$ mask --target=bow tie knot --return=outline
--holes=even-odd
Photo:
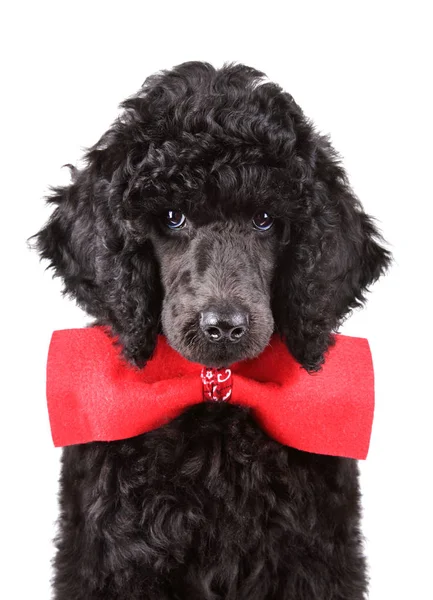
[[[203,401],[209,401],[224,402],[230,400],[232,393],[232,371],[228,368],[219,369],[215,368],[204,367],[201,372],[201,378],[203,386]]]

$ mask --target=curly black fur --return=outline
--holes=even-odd
[[[207,364],[225,364],[260,353],[276,330],[303,367],[313,372],[322,365],[334,331],[352,308],[362,305],[367,287],[385,271],[390,258],[371,219],[364,213],[328,140],[317,133],[289,94],[273,83],[264,83],[262,73],[241,65],[228,65],[218,70],[205,63],[187,63],[148,78],[137,94],[123,103],[121,116],[86,155],[85,167],[72,170],[73,181],[69,186],[55,189],[50,199],[57,206],[48,224],[37,235],[38,249],[65,281],[65,290],[99,322],[108,325],[118,337],[128,360],[143,366],[154,350],[157,332],[162,331],[175,348],[189,358]],[[61,509],[54,586],[57,600],[187,599],[216,600],[359,600],[365,597],[366,579],[359,529],[359,496],[355,461],[305,454],[268,440],[246,410],[230,405],[204,405],[190,409],[169,425],[131,440],[71,447],[64,450],[61,489]],[[215,302],[237,302],[250,314],[249,332],[239,344],[218,351],[201,337],[196,317],[207,304]],[[166,210],[180,210],[188,216],[187,228],[174,232],[163,226]],[[253,231],[249,223],[258,210],[266,210],[276,221],[270,232]]]

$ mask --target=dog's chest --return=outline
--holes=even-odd
[[[62,496],[63,512],[60,524],[59,562],[66,547],[73,548],[76,569],[88,574],[89,586],[118,589],[118,598],[139,598],[139,588],[156,589],[152,597],[211,598],[211,590],[219,598],[284,598],[277,590],[313,585],[317,574],[331,586],[336,560],[348,563],[358,555],[356,570],[363,569],[359,558],[357,466],[352,460],[306,454],[280,445],[266,437],[246,410],[232,406],[203,404],[190,409],[175,421],[158,430],[126,441],[90,444],[66,449],[63,457]],[[184,590],[185,595],[163,595],[173,584]]]

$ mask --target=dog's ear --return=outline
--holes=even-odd
[[[57,205],[46,226],[36,235],[36,247],[42,258],[47,259],[57,275],[64,280],[64,292],[72,296],[83,309],[96,318],[98,323],[108,325],[119,339],[126,357],[137,365],[142,365],[151,355],[155,347],[159,325],[161,301],[161,290],[157,265],[150,240],[146,236],[146,219],[141,219],[140,239],[128,233],[128,220],[121,217],[124,213],[124,195],[131,169],[130,164],[123,165],[127,155],[124,148],[115,148],[116,137],[111,131],[87,154],[87,166],[79,171],[73,169],[73,180],[69,186],[54,189],[47,201]]]
[[[316,145],[312,160],[302,160],[302,182],[296,189],[302,190],[294,201],[293,218],[290,243],[281,251],[274,279],[274,312],[277,330],[285,340],[288,347],[298,361],[309,371],[318,370],[324,360],[324,354],[333,340],[332,333],[352,309],[364,303],[366,290],[387,268],[391,259],[390,253],[383,247],[381,237],[371,218],[366,215],[350,187],[345,173],[339,163],[338,157],[326,138],[316,135]]]

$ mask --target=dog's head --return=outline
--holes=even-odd
[[[172,346],[189,359],[210,366],[222,366],[260,354],[276,330],[302,365],[309,370],[319,369],[333,332],[349,311],[363,303],[365,291],[385,270],[390,259],[370,218],[365,214],[351,190],[337,156],[325,137],[318,135],[290,95],[273,83],[263,83],[263,74],[242,65],[230,65],[217,70],[205,63],[187,63],[148,78],[137,95],[123,102],[121,116],[86,155],[86,167],[72,170],[72,184],[54,190],[49,200],[58,205],[47,225],[37,234],[38,249],[64,280],[66,291],[99,322],[110,326],[119,338],[127,358],[140,366],[152,355],[158,332],[162,331]]]

